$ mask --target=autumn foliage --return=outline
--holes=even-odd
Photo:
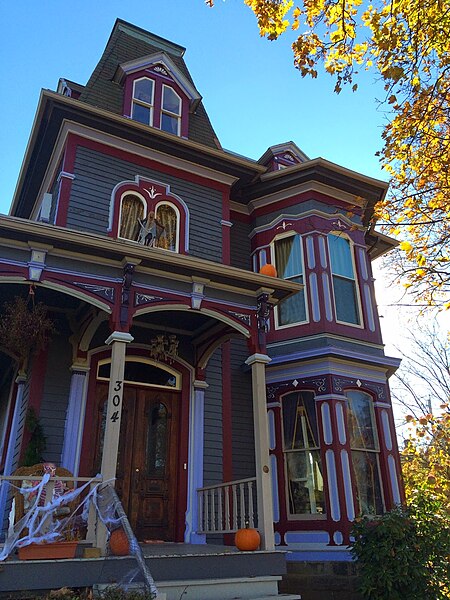
[[[292,45],[295,66],[303,76],[317,77],[320,67],[336,79],[335,90],[338,94],[346,83],[356,91],[359,70],[373,70],[375,78],[383,80],[385,93],[384,101],[388,120],[383,132],[384,146],[379,153],[381,162],[391,177],[390,193],[376,208],[374,219],[383,225],[386,232],[396,235],[401,241],[401,258],[397,263],[397,270],[405,285],[423,303],[449,308],[450,276],[450,182],[448,176],[450,160],[450,8],[448,0],[374,0],[371,4],[358,0],[304,0],[295,3],[291,0],[243,0],[255,14],[261,35],[273,41],[289,29],[296,31],[298,36]],[[207,0],[207,4],[213,5],[215,0]]]

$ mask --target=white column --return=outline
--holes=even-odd
[[[72,373],[66,418],[64,439],[61,460],[61,466],[67,469],[76,476],[78,473],[80,449],[81,435],[83,428],[85,408],[85,387],[87,375],[89,368],[83,365],[73,365],[71,368]]]
[[[24,394],[25,383],[27,379],[26,375],[22,373],[17,376],[16,380],[17,388],[15,405],[9,437],[4,469],[4,475],[11,475],[17,468],[19,464],[20,454],[28,404],[28,395]],[[0,532],[2,532],[5,518],[5,510],[7,505],[8,493],[10,489],[10,485],[3,481],[0,488]]]
[[[103,481],[107,481],[113,486],[116,475],[116,470],[119,442],[122,407],[123,389],[123,382],[125,362],[126,345],[133,341],[133,337],[128,333],[115,331],[106,339],[106,344],[111,345],[112,349],[111,354],[111,365],[105,431],[101,467],[101,473]],[[98,522],[97,527],[96,544],[101,550],[104,555],[106,551],[107,534],[106,529],[102,523]]]
[[[105,431],[101,467],[101,474],[104,481],[115,480],[122,409],[123,383],[125,361],[126,345],[135,339],[130,334],[116,331],[109,336],[105,343],[112,346],[111,359],[111,365]]]
[[[187,506],[186,516],[185,543],[198,544],[202,544],[206,543],[206,535],[197,533],[199,513],[198,497],[197,490],[203,486],[204,450],[204,402],[205,390],[209,387],[205,381],[197,380],[193,383],[194,391],[190,409],[189,445],[188,464],[188,483]]]
[[[266,389],[265,366],[271,359],[266,355],[257,353],[247,358],[246,363],[252,367],[253,415],[254,421],[255,454],[257,495],[258,527],[261,537],[261,549],[268,550],[274,549],[273,507],[272,484],[269,464],[269,444],[268,421],[266,401]]]

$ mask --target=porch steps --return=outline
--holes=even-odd
[[[145,561],[162,597],[166,596],[166,600],[239,600],[273,600],[277,598],[288,600],[299,600],[299,595],[278,595],[278,583],[286,572],[286,558],[284,552],[276,551],[239,552],[234,548],[219,545],[157,544],[143,548]],[[138,565],[133,557],[79,558],[60,560],[42,560],[20,561],[12,557],[0,565],[0,597],[7,597],[6,592],[49,590],[63,588],[91,587],[97,584],[112,584],[125,581]]]
[[[278,582],[282,577],[253,577],[249,578],[214,578],[203,580],[165,581],[156,582],[158,593],[157,600],[275,600],[300,600],[301,596],[290,594],[278,594]],[[100,597],[103,590],[108,586],[104,584],[94,585],[94,597]],[[143,589],[142,585],[133,584],[129,589],[136,590]]]

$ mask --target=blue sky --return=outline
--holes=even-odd
[[[271,145],[292,140],[311,158],[319,156],[371,176],[385,179],[374,154],[381,146],[381,132],[384,116],[377,108],[375,97],[382,95],[382,88],[365,73],[357,93],[345,89],[338,97],[333,93],[334,81],[323,72],[317,80],[303,79],[294,67],[290,45],[295,36],[292,32],[274,43],[260,38],[253,12],[240,0],[217,0],[215,8],[209,9],[202,0],[92,1],[81,0],[73,3],[50,0],[5,1],[0,2],[0,19],[3,25],[0,41],[0,59],[3,69],[0,87],[1,118],[0,159],[0,213],[8,211],[35,114],[41,88],[56,89],[58,78],[63,77],[85,84],[100,57],[115,21],[119,17],[186,47],[185,59],[222,145],[226,148],[256,159]]]

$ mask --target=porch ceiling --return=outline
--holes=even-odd
[[[133,263],[140,269],[159,274],[169,278],[203,282],[211,288],[234,291],[255,297],[264,292],[269,293],[272,301],[276,302],[301,290],[303,285],[258,274],[253,272],[190,256],[142,246],[130,241],[112,239],[106,236],[87,233],[13,217],[0,216],[0,239],[3,244],[9,241],[12,248],[17,245],[35,247],[37,243],[51,255],[66,256],[69,260],[74,256],[81,260],[96,264],[102,261],[121,269],[125,263]]]

